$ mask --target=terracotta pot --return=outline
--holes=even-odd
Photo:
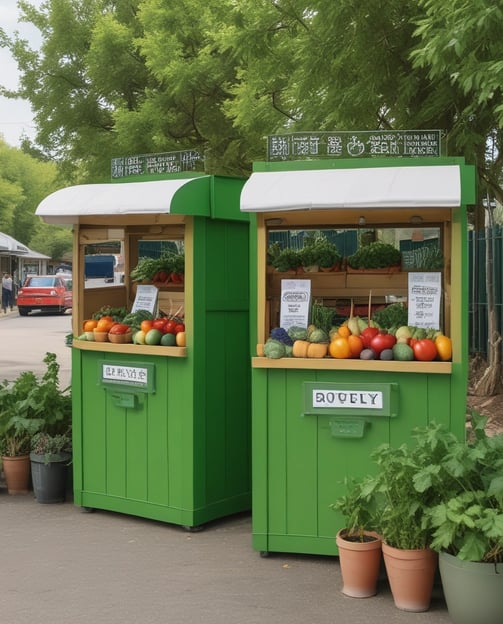
[[[382,548],[385,566],[395,606],[400,609],[406,611],[419,612],[428,610],[430,603],[438,557],[437,553],[430,549],[410,550],[397,549],[383,543]]]
[[[11,457],[3,456],[2,461],[3,470],[5,477],[7,488],[9,494],[25,494],[29,492],[30,470],[30,462],[29,455]]]
[[[377,592],[377,582],[379,574],[381,557],[381,538],[377,533],[365,531],[364,534],[369,541],[362,541],[347,539],[347,531],[343,529],[336,534],[336,542],[339,553],[339,559],[343,584],[342,593],[348,596],[356,598],[364,598],[374,596]]]

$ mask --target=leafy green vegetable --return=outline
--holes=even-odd
[[[380,328],[388,330],[393,327],[397,328],[407,324],[408,320],[408,312],[406,306],[402,303],[393,303],[380,310],[374,312],[372,319]]]
[[[349,256],[347,260],[350,267],[356,269],[385,268],[401,264],[401,255],[400,251],[390,244],[384,243],[380,241],[376,241],[367,245],[363,245],[353,255]]]
[[[285,344],[277,340],[269,338],[264,345],[264,353],[266,357],[274,359],[278,359],[286,356],[286,351]]]

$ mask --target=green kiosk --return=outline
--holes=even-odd
[[[37,213],[45,222],[73,226],[73,328],[72,365],[74,502],[79,506],[140,516],[192,528],[224,516],[251,508],[249,300],[249,217],[239,211],[239,199],[244,180],[196,173],[133,175],[109,184],[92,184],[64,188],[48,196],[38,205]],[[185,323],[186,345],[168,346],[103,342],[81,339],[85,322],[104,306],[133,308],[139,286],[131,281],[130,274],[149,248],[160,249],[167,244],[183,250],[185,257],[184,279],[155,288],[159,312],[180,316]],[[114,280],[84,279],[85,256],[102,253],[117,255]],[[151,169],[157,171],[173,165],[172,159],[156,155],[147,157]],[[139,170],[139,157],[124,159],[134,172]]]
[[[252,385],[253,547],[260,551],[337,555],[335,534],[342,521],[329,506],[343,493],[345,477],[360,477],[372,471],[371,450],[383,443],[398,445],[411,439],[412,429],[433,420],[444,423],[459,436],[464,436],[468,359],[467,334],[468,313],[467,290],[467,205],[475,202],[475,170],[458,158],[350,158],[260,162],[255,167],[241,194],[241,212],[252,215],[250,307],[252,334]],[[273,328],[281,326],[284,301],[302,301],[301,292],[310,292],[311,299],[337,311],[366,305],[371,292],[373,305],[408,301],[415,289],[423,295],[416,312],[419,319],[422,306],[437,307],[442,331],[453,340],[453,361],[393,361],[298,357],[266,358],[261,348]],[[404,250],[428,241],[443,253],[443,268],[430,273],[409,263],[398,271],[383,273],[339,271],[287,274],[268,267],[267,256],[273,240],[292,244],[294,239],[313,230],[328,236],[345,234],[361,242],[362,235],[393,244]],[[359,397],[357,406],[330,401],[340,393]],[[371,406],[362,399],[370,393],[379,397],[380,404]],[[295,280],[308,281],[310,290],[296,289]]]

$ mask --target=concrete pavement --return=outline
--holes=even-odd
[[[430,610],[424,613],[408,613],[395,608],[384,574],[376,597],[360,600],[346,597],[341,592],[341,577],[338,558],[275,553],[265,558],[251,548],[251,514],[240,514],[212,522],[203,531],[190,533],[177,526],[104,511],[86,513],[69,501],[63,504],[43,505],[36,502],[32,494],[12,496],[0,485],[0,621],[16,624],[174,624],[440,624],[450,624],[440,587],[436,587]],[[0,320],[18,312],[16,308],[0,316]]]
[[[86,513],[69,502],[45,505],[37,503],[31,494],[10,496],[2,489],[0,493],[0,550],[1,556],[0,605],[1,621],[19,624],[174,624],[405,624],[446,624],[450,622],[440,588],[436,588],[430,610],[423,613],[409,613],[396,609],[384,577],[376,597],[365,599],[348,598],[341,593],[341,579],[338,559],[331,557],[279,554],[262,557],[251,548],[251,519],[249,514],[241,514],[213,522],[199,532],[189,533],[180,527],[104,511]]]

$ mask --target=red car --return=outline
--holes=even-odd
[[[65,275],[35,275],[27,277],[22,287],[18,290],[16,302],[20,316],[26,316],[30,312],[34,310],[64,314],[66,310],[72,308],[72,285],[71,276]]]

